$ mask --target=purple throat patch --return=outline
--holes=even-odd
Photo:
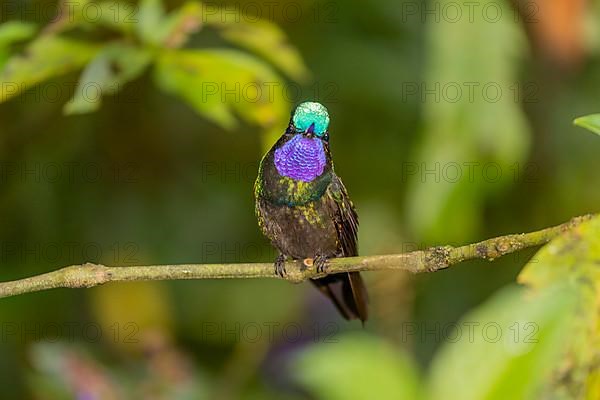
[[[317,138],[309,138],[303,137],[300,133],[288,141],[281,147],[275,151],[274,163],[280,175],[305,182],[310,182],[323,173],[326,162],[325,152],[321,140]]]

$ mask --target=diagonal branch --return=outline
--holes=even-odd
[[[100,285],[108,282],[129,281],[236,278],[279,278],[274,272],[273,263],[196,264],[114,267],[89,263],[69,266],[48,273],[14,281],[0,283],[0,298],[56,288],[86,288]],[[524,234],[514,234],[497,237],[480,242],[459,247],[443,246],[400,254],[367,256],[330,259],[328,273],[337,273],[355,271],[398,270],[408,271],[413,273],[434,272],[467,260],[476,259],[492,260],[501,256],[526,248],[542,245],[564,232],[592,218],[593,214],[572,218],[564,224]],[[297,284],[308,279],[322,277],[326,274],[316,272],[312,265],[312,259],[307,259],[302,262],[290,262],[286,264],[287,275],[284,279]]]

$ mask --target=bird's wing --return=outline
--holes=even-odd
[[[350,319],[358,318],[364,323],[368,317],[368,311],[367,307],[368,299],[367,291],[359,272],[351,272],[343,274],[334,274],[314,282],[327,295],[332,299],[345,318]],[[356,211],[340,178],[333,174],[333,179],[326,192],[331,212],[330,216],[334,221],[337,233],[338,247],[341,256],[358,256],[357,246],[358,218]],[[336,286],[335,282],[341,282],[341,292],[335,290]]]
[[[338,247],[342,256],[354,256],[358,255],[357,243],[358,227],[358,217],[353,205],[348,195],[347,191],[340,178],[333,174],[333,179],[326,192],[330,199],[329,203],[331,207],[331,216],[335,223],[338,239]]]

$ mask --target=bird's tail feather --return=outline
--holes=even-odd
[[[368,317],[367,307],[368,299],[367,291],[359,272],[350,272],[348,273],[334,274],[318,279],[312,281],[319,290],[330,299],[343,317],[348,320],[359,319],[364,323]]]

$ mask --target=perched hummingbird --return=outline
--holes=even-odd
[[[256,212],[260,228],[280,253],[274,262],[275,273],[285,276],[285,261],[289,258],[297,260],[312,258],[318,271],[326,271],[328,258],[357,256],[358,217],[341,179],[335,174],[329,146],[329,135],[328,128],[330,119],[326,108],[318,102],[305,102],[298,105],[293,112],[288,126],[285,132],[261,160],[255,187]],[[331,275],[312,281],[321,292],[328,296],[345,319],[360,319],[363,323],[367,318],[367,292],[359,272],[351,272]]]

